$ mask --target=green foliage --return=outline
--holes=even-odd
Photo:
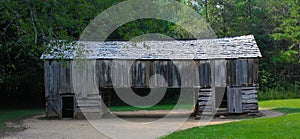
[[[39,59],[41,55],[45,50],[46,46],[50,45],[57,40],[66,40],[70,41],[78,39],[80,34],[90,21],[100,12],[120,1],[111,2],[107,0],[91,0],[93,1],[79,0],[75,1],[71,0],[60,1],[54,0],[45,1],[29,0],[25,1],[9,0],[2,0],[0,6],[1,11],[0,20],[0,25],[1,29],[0,38],[0,96],[1,103],[10,103],[17,104],[22,102],[26,103],[41,104],[43,105],[42,98],[44,97],[43,70],[43,61]],[[6,98],[14,98],[19,101],[10,101]]]
[[[280,19],[278,22],[280,25],[276,27],[271,35],[274,39],[282,43],[285,43],[285,45],[278,46],[282,48],[283,48],[278,55],[273,58],[278,62],[298,63],[299,59],[298,57],[298,53],[300,46],[300,5],[299,7],[300,1],[298,0],[287,0],[282,2],[282,4],[286,5],[285,7],[280,10],[283,10],[283,16],[275,17]],[[284,46],[286,47],[281,47]]]
[[[284,84],[273,87],[267,88],[263,91],[259,91],[258,94],[258,99],[261,100],[265,100],[282,99],[289,99],[296,98],[300,96],[300,85],[298,81],[297,83],[293,84]]]
[[[272,59],[271,59],[273,63],[284,63],[282,64],[291,63],[297,63],[299,59],[298,56],[298,51],[294,50],[287,50],[285,51],[280,51],[278,55],[272,57]]]
[[[138,36],[151,33],[157,33],[165,35],[175,39],[191,39],[193,38],[191,34],[190,34],[185,30],[181,27],[173,23],[167,21],[156,19],[140,19],[128,23],[120,27],[111,34],[108,39],[113,40],[117,38],[118,40],[118,38],[122,40],[130,40]],[[153,38],[156,39],[158,38]]]
[[[207,126],[203,127],[196,127],[189,129],[173,133],[163,138],[177,139],[184,138],[245,138],[253,138],[257,139],[266,138],[279,138],[277,139],[286,138],[298,138],[300,131],[299,127],[300,125],[300,118],[299,120],[300,112],[300,99],[293,99],[291,100],[285,100],[263,101],[258,103],[260,107],[272,108],[283,111],[286,110],[287,115],[271,118],[261,118],[244,120],[239,122],[235,122],[224,124]]]

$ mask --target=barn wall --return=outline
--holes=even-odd
[[[237,86],[256,86],[258,82],[257,73],[258,68],[258,64],[256,59],[221,59],[219,60],[174,60],[170,61],[164,60],[154,60],[150,61],[142,60],[97,60],[96,65],[96,70],[97,76],[99,80],[99,86],[104,87],[150,87],[194,87],[192,86],[210,87],[214,83],[216,87]],[[212,74],[211,68],[215,70],[214,74]],[[216,77],[213,83],[212,81],[212,77]],[[152,76],[156,74],[160,76]],[[213,61],[215,63],[212,65],[211,65]]]
[[[81,107],[81,111],[92,111],[99,111],[99,107],[101,106],[101,97],[99,96],[98,83],[98,79],[96,75],[96,60],[82,61],[75,61],[63,61],[59,62],[55,61],[45,61],[44,64],[45,70],[44,74],[45,78],[45,87],[46,109],[46,117],[62,117],[62,108],[63,104],[62,97],[68,95],[72,95],[76,96],[76,105],[74,105],[75,114],[77,110],[76,108],[77,106]]]
[[[256,59],[234,59],[232,60],[228,60],[227,63],[227,85],[232,86],[257,86],[258,84],[258,60]]]
[[[139,60],[134,61],[132,60],[97,60],[96,64],[97,76],[99,80],[99,86],[104,88],[115,87],[135,87],[139,88],[160,87],[169,87],[173,88],[182,87],[205,86],[210,86],[212,82],[211,81],[211,69],[209,60],[198,61],[188,60],[175,60],[171,61],[167,60],[155,60],[151,61]]]
[[[172,60],[174,61],[166,60],[118,60],[84,60],[78,63],[78,61],[65,61],[61,62],[53,61],[45,61],[45,94],[47,106],[46,112],[48,116],[61,116],[62,104],[61,95],[72,94],[76,95],[77,103],[82,109],[86,107],[88,112],[92,107],[96,111],[101,108],[99,93],[99,88],[108,88],[117,87],[121,88],[132,87],[140,88],[167,87],[173,88],[184,87],[188,88],[193,87],[199,88],[198,98],[199,102],[197,102],[200,114],[203,109],[203,104],[211,104],[212,112],[215,110],[215,100],[216,93],[225,93],[216,91],[215,87],[219,87],[227,88],[228,99],[241,99],[233,102],[243,102],[239,108],[235,108],[235,104],[230,104],[228,110],[233,113],[250,112],[257,110],[257,93],[256,88],[258,81],[257,75],[258,69],[258,63],[256,59],[216,59],[214,60]],[[207,101],[207,98],[201,98],[211,96],[213,100]],[[238,92],[231,88],[239,88]]]
[[[198,100],[197,104],[198,114],[211,114],[215,112],[219,104],[215,101],[220,101],[215,97],[222,98],[226,92],[227,110],[230,113],[241,113],[258,112],[258,100],[257,96],[258,76],[258,59],[217,59],[215,60],[209,60],[209,66],[210,72],[205,71],[206,68],[200,67],[200,74],[203,77],[208,74],[212,74],[210,79],[212,79],[212,83],[209,84],[212,86],[206,86],[201,83],[201,76],[200,77],[200,81],[201,87],[198,93]],[[207,107],[204,106],[207,104]]]
[[[56,61],[45,61],[44,64],[44,70],[45,68],[44,75],[45,89],[46,109],[46,116],[49,117],[55,116],[59,117],[63,116],[61,115],[62,107],[62,100],[60,94],[64,91],[71,93],[72,92],[68,92],[71,90],[69,86],[68,88],[67,82],[68,84],[70,80],[70,76],[68,76],[70,72],[68,72],[69,67],[66,66],[64,67],[59,63]],[[68,65],[69,61],[64,64]]]

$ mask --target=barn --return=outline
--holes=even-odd
[[[92,113],[98,115],[102,115],[108,111],[104,106],[110,107],[110,97],[112,89],[125,88],[172,88],[192,90],[193,98],[195,106],[194,113],[197,115],[217,113],[221,105],[227,113],[258,113],[258,107],[257,91],[258,83],[258,59],[262,56],[253,35],[242,36],[229,38],[209,39],[187,40],[165,40],[134,42],[112,41],[103,42],[91,41],[81,41],[77,42],[73,45],[67,45],[59,47],[53,47],[41,56],[44,61],[44,75],[46,107],[46,117],[73,118],[77,117],[83,113]]]

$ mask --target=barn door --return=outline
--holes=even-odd
[[[227,104],[228,112],[231,113],[242,113],[242,95],[241,88],[235,88],[227,87]]]

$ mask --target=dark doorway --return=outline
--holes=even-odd
[[[62,118],[73,118],[74,116],[74,96],[62,96]]]
[[[215,90],[215,95],[216,107],[219,108],[227,108],[227,94],[226,87],[216,87]]]

